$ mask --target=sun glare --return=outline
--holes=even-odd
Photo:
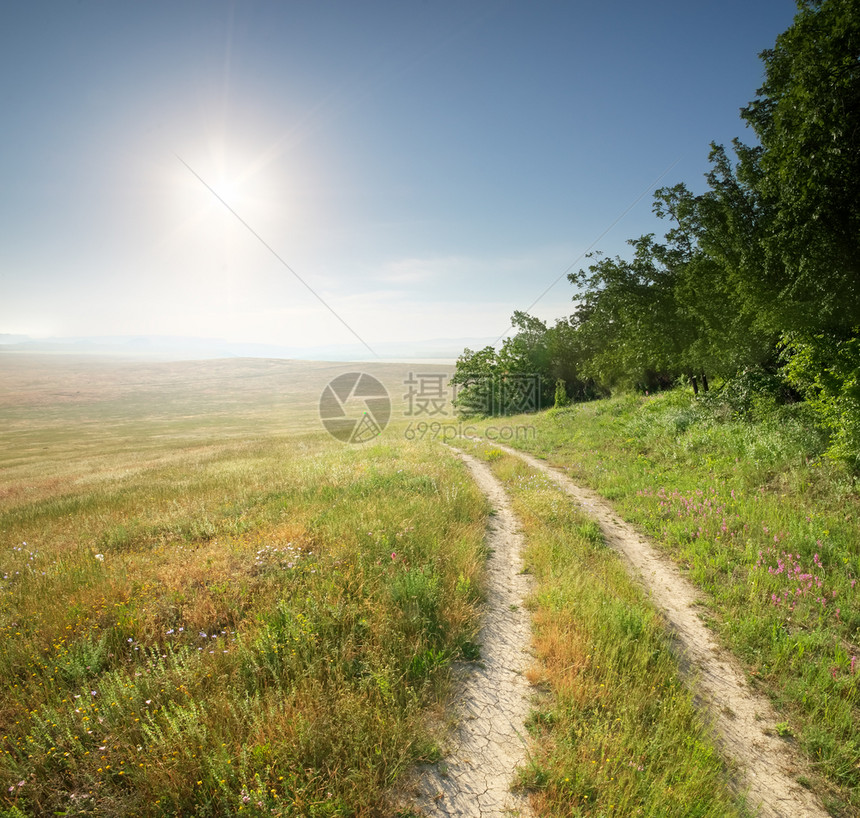
[[[265,181],[260,173],[255,171],[253,159],[243,155],[238,151],[228,152],[222,149],[218,155],[207,159],[203,158],[196,167],[191,161],[186,160],[205,183],[227,204],[234,208],[238,208],[243,205],[249,206],[258,204],[266,198]]]
[[[222,199],[229,204],[233,203],[241,195],[242,189],[242,185],[237,179],[224,174],[214,180],[210,184],[215,193]]]
[[[197,239],[223,241],[225,233],[232,233],[231,223],[238,225],[235,214],[256,229],[266,231],[290,216],[283,183],[283,172],[278,151],[265,147],[256,151],[234,144],[228,145],[226,139],[205,145],[178,150],[173,165],[169,167],[169,213],[165,213],[170,223],[164,241],[168,243],[193,241]]]

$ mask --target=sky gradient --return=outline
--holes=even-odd
[[[753,140],[737,114],[762,82],[761,52],[792,22],[793,0],[558,2],[410,0],[355,2],[320,0],[117,2],[23,0],[4,4],[0,34],[0,332],[48,336],[175,335],[301,347],[352,344],[358,335],[369,347],[441,338],[496,337],[506,331],[512,310],[527,308],[592,245],[610,254],[624,253],[626,239],[660,229],[649,196],[658,185],[682,182],[701,190],[710,141]],[[531,313],[550,320],[571,312],[572,286],[563,278],[537,302]]]

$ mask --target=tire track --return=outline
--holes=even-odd
[[[413,813],[440,818],[505,818],[532,816],[526,796],[510,792],[516,769],[527,759],[527,740],[524,723],[529,710],[529,685],[524,676],[530,657],[531,630],[529,613],[522,607],[530,588],[530,578],[522,572],[520,553],[523,538],[503,487],[485,463],[455,449],[495,511],[490,517],[485,541],[489,552],[486,567],[486,599],[479,638],[481,661],[455,664],[455,692],[453,706],[458,722],[447,757],[439,762],[419,766],[396,801],[407,802]]]

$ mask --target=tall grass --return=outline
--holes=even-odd
[[[703,591],[712,624],[724,642],[744,661],[751,681],[769,695],[784,716],[783,733],[795,739],[811,761],[814,785],[834,814],[856,814],[860,807],[860,586],[860,505],[853,476],[837,463],[820,456],[826,445],[802,406],[757,406],[743,419],[717,404],[694,403],[688,394],[676,391],[648,398],[627,396],[511,420],[533,424],[537,434],[512,444],[539,454],[614,501],[619,513],[645,530]]]
[[[585,516],[548,479],[495,448],[473,446],[504,482],[524,528],[527,544],[525,559],[537,582],[533,608],[536,660],[530,679],[543,691],[529,723],[536,742],[532,763],[522,776],[520,784],[532,790],[539,816],[652,816],[660,818],[702,816],[725,818],[747,814],[740,799],[731,793],[727,771],[698,715],[689,690],[682,686],[663,620],[626,573],[618,556],[604,545],[599,527]]]
[[[83,446],[76,470],[70,457],[54,481],[57,462],[46,455],[15,464],[0,521],[0,807],[30,815],[222,815],[343,816],[380,814],[386,789],[412,761],[434,751],[425,715],[444,692],[448,663],[474,635],[481,580],[484,502],[459,465],[429,445],[396,442],[356,450],[314,437],[164,442],[140,459],[129,440]]]

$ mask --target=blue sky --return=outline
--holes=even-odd
[[[650,194],[656,186],[682,181],[701,189],[710,140],[753,139],[737,115],[763,80],[759,53],[792,23],[794,0],[611,2],[463,0],[200,2],[53,2],[22,0],[4,4],[0,34],[0,332],[51,336],[145,334],[205,337],[302,347],[356,342],[346,324],[370,346],[435,338],[496,337],[506,330],[512,310],[526,308],[626,211],[595,248],[612,254],[625,252],[625,239],[661,229],[650,210]],[[562,278],[531,311],[546,320],[570,313],[573,288]],[[194,175],[201,176],[339,317],[340,322]]]

